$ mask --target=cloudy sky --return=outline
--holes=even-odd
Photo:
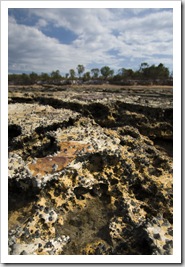
[[[100,68],[107,65],[116,71],[121,68],[126,68],[139,69],[141,62],[147,62],[149,65],[162,63],[172,71],[173,67],[173,9],[151,8],[147,9],[123,8],[110,9],[100,8],[58,8],[54,9],[48,8],[44,9],[30,8],[9,8],[8,37],[9,73],[37,72],[38,73],[44,72],[51,73],[52,70],[59,70],[62,75],[69,72],[69,69],[76,69],[78,64],[83,64],[86,71],[90,70],[95,67]]]

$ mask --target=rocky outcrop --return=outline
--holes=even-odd
[[[108,88],[65,88],[51,92],[50,90],[18,89],[9,91],[9,189],[9,254],[13,255],[18,254],[57,255],[62,254],[101,255],[161,255],[173,253],[173,189],[172,166],[172,142],[173,138],[172,125],[172,96],[169,89],[150,90],[122,88]],[[166,99],[164,96],[166,90]]]

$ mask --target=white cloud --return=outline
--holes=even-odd
[[[14,64],[16,64],[16,67],[19,66],[19,70],[28,71],[32,70],[35,71],[52,71],[53,67],[57,68],[61,68],[63,59],[66,63],[68,60],[70,51],[68,46],[60,44],[57,39],[48,37],[41,32],[37,29],[29,26],[19,25],[12,20],[10,20],[9,23],[9,68],[14,69]]]
[[[47,26],[48,24],[46,20],[44,19],[39,19],[36,25],[38,28],[42,28]]]
[[[79,64],[86,66],[94,64],[108,65],[113,68],[118,69],[131,64],[134,68],[134,59],[143,61],[147,61],[152,64],[163,63],[167,63],[172,69],[172,47],[173,37],[172,28],[173,24],[171,11],[157,10],[153,13],[143,9],[129,9],[129,13],[126,9],[34,9],[29,9],[29,16],[35,15],[38,19],[34,26],[18,25],[14,19],[10,17],[9,22],[9,68],[12,70],[16,69],[28,71],[43,71],[50,72],[57,69],[64,73],[69,71],[70,68],[75,68]],[[42,33],[42,27],[50,27],[50,26],[58,28],[63,27],[77,34],[77,38],[72,43],[68,45],[61,44],[57,39],[49,37]],[[115,51],[115,53],[110,53],[110,51]]]
[[[89,33],[102,33],[106,30],[106,25],[102,25],[104,21],[108,21],[111,17],[112,15],[110,11],[106,9],[76,9],[70,8],[72,9],[42,9],[42,11],[39,10],[41,9],[30,9],[30,14],[32,14],[36,15],[40,18],[47,20],[48,23],[52,23],[55,27],[65,27],[65,28],[70,30],[77,34],[82,34],[85,30]]]

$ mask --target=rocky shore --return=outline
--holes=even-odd
[[[118,86],[105,85],[99,86],[48,86],[9,87],[9,115],[8,119],[9,141],[8,175],[9,195],[9,254],[14,255],[80,255],[169,255],[173,254],[173,126],[173,92],[172,87]]]

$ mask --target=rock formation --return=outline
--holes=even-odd
[[[172,163],[173,125],[172,88],[124,87],[106,85],[104,86],[84,86],[79,87],[71,86],[9,88],[9,175],[8,179],[9,189],[9,254],[63,255],[98,255],[166,255],[173,254],[173,192]]]

